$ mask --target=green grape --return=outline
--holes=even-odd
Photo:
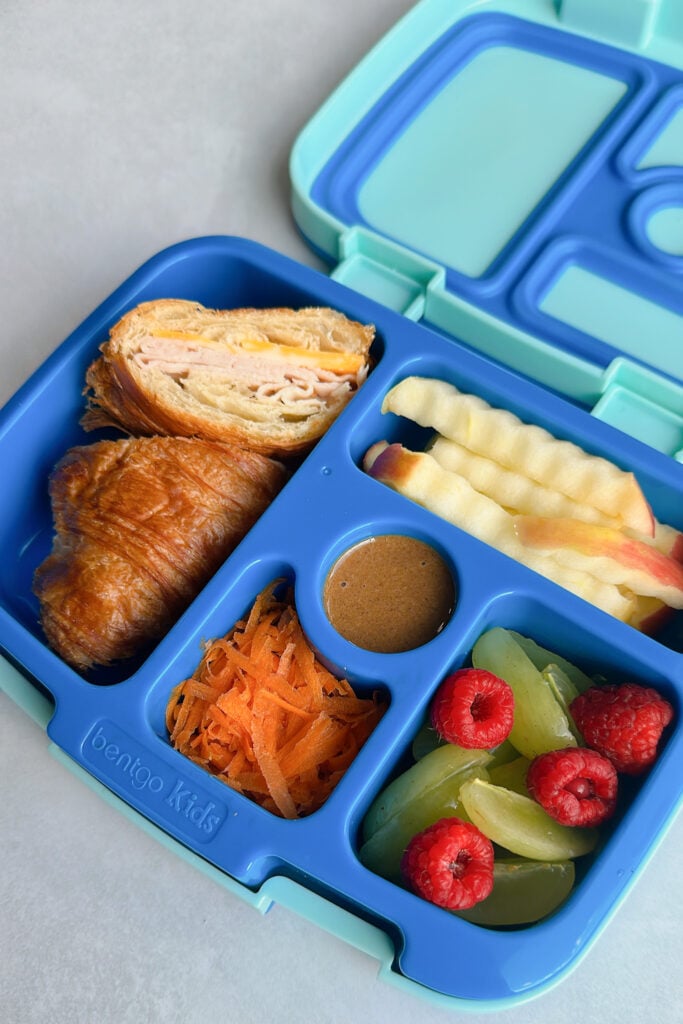
[[[472,779],[462,784],[460,791],[460,799],[472,822],[493,842],[514,854],[540,861],[562,861],[589,853],[595,848],[598,838],[597,830],[563,826],[550,817],[540,805],[530,798],[483,780]]]
[[[452,744],[447,744],[437,748],[422,758],[414,765],[395,779],[382,791],[369,808],[363,823],[363,838],[366,842],[380,828],[398,814],[402,814],[414,803],[424,799],[431,790],[443,788],[446,792],[451,786],[451,780],[466,771],[476,767],[485,767],[491,760],[491,756],[487,751],[467,750]]]
[[[571,680],[561,668],[554,664],[548,664],[541,674],[547,682],[553,694],[565,713],[569,727],[576,740],[578,745],[584,745],[582,736],[575,724],[570,711],[570,705],[579,692]]]
[[[543,671],[551,663],[560,668],[573,683],[579,693],[583,692],[594,684],[594,680],[579,668],[571,662],[563,658],[558,654],[542,647],[533,640],[514,631],[510,630],[510,634],[523,649],[527,656],[539,671]]]
[[[488,779],[488,774],[483,767],[470,766],[451,776],[445,783],[426,790],[407,803],[365,841],[359,852],[359,858],[367,868],[388,879],[402,884],[401,859],[407,845],[414,836],[443,817],[457,817],[466,821],[470,821],[459,798],[461,784],[472,778]]]
[[[575,880],[575,866],[571,860],[547,862],[511,858],[498,860],[494,864],[494,889],[485,900],[466,910],[456,912],[458,916],[473,923],[488,926],[509,926],[533,923],[547,917],[563,903],[571,891]]]
[[[475,667],[487,669],[507,682],[514,694],[514,720],[509,739],[519,753],[531,759],[540,754],[551,750],[578,745],[570,727],[565,713],[546,680],[534,665],[511,633],[499,627],[486,631],[477,641],[472,652],[472,660]]]
[[[430,723],[426,722],[417,733],[412,743],[412,754],[415,761],[419,760],[438,746],[444,745],[446,741],[442,739]],[[515,759],[518,755],[518,750],[506,739],[490,751],[493,756],[491,766]]]
[[[493,764],[489,767],[490,780],[493,784],[521,794],[525,796],[529,796],[526,784],[526,777],[530,763],[529,759],[520,755],[513,760],[499,765]]]
[[[489,769],[506,764],[518,758],[519,753],[509,740],[506,739],[497,746],[491,749],[492,760],[489,765]]]
[[[580,694],[578,689],[564,670],[558,665],[554,663],[549,663],[542,671],[542,675],[549,681],[556,695],[566,708]]]
[[[414,738],[412,746],[412,756],[416,762],[445,742],[427,720],[423,725]]]

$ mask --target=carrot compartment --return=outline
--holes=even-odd
[[[324,803],[386,710],[386,703],[377,693],[367,698],[357,696],[347,679],[338,679],[322,665],[305,637],[290,592],[281,600],[274,595],[279,581],[273,581],[257,597],[246,618],[239,621],[225,637],[207,642],[200,662],[193,675],[174,688],[166,708],[166,724],[173,747],[242,794],[278,816],[293,819],[311,814]]]

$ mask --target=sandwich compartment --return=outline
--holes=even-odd
[[[445,5],[425,0],[368,56],[302,133],[292,155],[293,207],[298,224],[314,248],[335,265],[330,278],[245,239],[212,236],[165,249],[130,276],[50,357],[0,413],[0,449],[6,473],[0,533],[7,556],[0,571],[1,684],[45,725],[56,755],[164,841],[262,911],[275,901],[295,908],[378,958],[384,979],[455,1009],[500,1009],[544,992],[577,963],[626,895],[680,805],[681,705],[683,690],[683,612],[654,637],[639,633],[374,480],[363,469],[363,455],[378,439],[418,445],[422,435],[405,419],[381,412],[383,396],[409,374],[443,379],[634,473],[657,518],[683,531],[683,367],[680,363],[680,259],[669,221],[683,202],[679,112],[683,93],[683,28],[671,4],[598,4],[527,4],[499,3]],[[84,373],[114,322],[137,303],[163,297],[192,299],[212,308],[327,305],[376,328],[372,372],[359,391],[208,585],[147,656],[83,678],[47,648],[30,582],[53,537],[46,479],[66,448],[98,439],[80,429]],[[561,909],[536,925],[507,929],[480,928],[441,910],[364,867],[359,858],[363,817],[379,792],[410,763],[410,747],[443,675],[467,662],[477,637],[494,625],[514,629],[595,674],[652,685],[673,704],[675,716],[654,769],[628,786],[628,798],[593,854],[577,861],[577,884]],[[170,746],[164,719],[173,687],[195,671],[205,639],[223,635],[248,611],[258,593],[275,578],[290,582],[303,629],[324,664],[362,695],[380,691],[388,709],[323,807],[300,821],[282,820],[221,783]],[[426,540],[443,557],[457,587],[454,612],[435,639],[399,654],[371,653],[341,638],[325,614],[322,589],[334,561],[358,541],[389,533]],[[517,117],[502,166],[495,156],[504,86]],[[547,133],[551,106],[568,125],[561,144]],[[411,180],[420,180],[413,212],[401,201]],[[532,152],[534,181],[522,181]]]

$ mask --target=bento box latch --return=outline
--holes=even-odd
[[[683,463],[683,387],[624,357],[618,357],[612,361],[604,372],[602,379],[602,394],[592,411],[596,417],[645,442],[655,449],[671,455],[676,461]]]
[[[339,282],[403,315],[414,321],[420,320],[424,314],[428,289],[443,289],[445,282],[445,271],[443,267],[367,229],[355,226],[342,233],[339,239],[338,262],[330,276]]]

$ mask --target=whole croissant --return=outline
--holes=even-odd
[[[288,475],[281,464],[264,456],[225,444],[188,438],[152,437],[103,441],[70,449],[55,468],[49,484],[55,530],[53,550],[34,573],[34,590],[40,602],[42,628],[51,647],[76,669],[86,670],[136,655],[161,638],[232,551],[280,489]]]

